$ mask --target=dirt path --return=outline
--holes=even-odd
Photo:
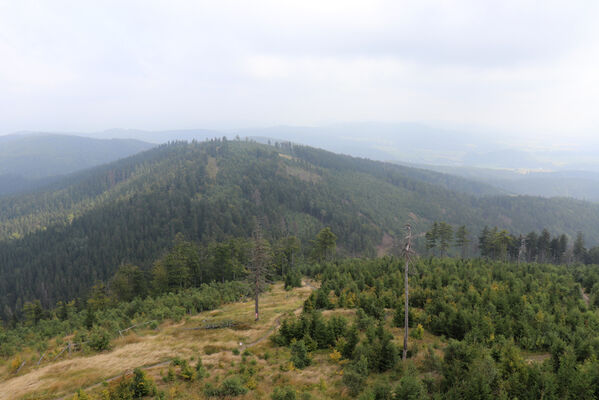
[[[241,345],[239,350],[243,351],[247,348],[252,347],[268,339],[280,325],[280,322],[284,315],[281,315],[276,318],[274,322],[262,336],[252,342]],[[133,372],[133,368],[122,373],[103,380],[100,382],[81,389],[88,391],[96,389],[102,386],[106,383],[109,383],[118,379],[125,375],[132,374]],[[171,360],[154,364],[138,367],[145,371],[169,365]],[[313,290],[318,289],[308,281],[302,281],[303,286],[307,287]],[[59,400],[67,400],[72,398],[75,393],[72,393],[59,398]],[[293,311],[293,313],[298,313],[303,309],[303,305]]]
[[[279,315],[275,320],[273,325],[269,328],[265,334],[256,340],[252,342],[244,344],[240,346],[240,350],[242,351],[249,347],[256,345],[264,341],[269,338],[280,325],[280,322],[284,315]],[[313,290],[318,289],[309,282],[303,280],[303,286],[311,288]],[[303,305],[293,311],[294,315],[303,310]]]

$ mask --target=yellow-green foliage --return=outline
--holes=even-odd
[[[90,397],[81,389],[79,389],[77,393],[73,396],[72,400],[90,400]]]
[[[410,337],[414,338],[415,339],[422,339],[424,331],[422,324],[418,324],[416,328],[411,330],[410,333]]]
[[[9,364],[9,372],[14,374],[15,373],[17,372],[23,361],[21,357],[19,356],[17,356],[11,360]]]

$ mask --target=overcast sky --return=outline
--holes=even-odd
[[[20,130],[89,131],[118,127],[146,129],[205,128],[285,125],[313,125],[357,121],[417,121],[439,126],[464,127],[485,132],[509,132],[530,140],[556,139],[560,136],[593,137],[599,130],[599,1],[586,1],[372,1],[283,0],[263,1],[126,1],[0,0],[0,134]]]

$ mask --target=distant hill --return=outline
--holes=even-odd
[[[215,130],[203,129],[181,129],[169,130],[153,131],[133,129],[111,129],[99,132],[85,133],[83,136],[99,138],[107,138],[136,139],[157,144],[161,144],[174,141],[202,141],[226,136],[230,138],[232,134]]]
[[[434,220],[468,226],[473,241],[485,225],[497,226],[518,234],[546,228],[553,233],[565,233],[573,237],[578,230],[584,233],[589,245],[599,243],[599,205],[568,199],[545,199],[536,197],[499,195],[487,186],[439,173],[335,154],[310,147],[285,145],[276,147],[243,141],[212,140],[204,143],[170,143],[127,158],[66,177],[39,193],[0,198],[0,311],[4,317],[28,299],[39,298],[45,305],[83,295],[95,281],[108,279],[122,262],[131,262],[147,268],[170,246],[177,232],[198,243],[251,236],[256,216],[262,221],[266,237],[273,242],[290,234],[301,238],[306,253],[317,232],[328,225],[338,236],[339,253],[347,255],[373,255],[382,250],[388,251],[394,240],[402,241],[405,223],[411,221],[418,236],[417,247],[422,245],[421,235]]]
[[[280,141],[290,141],[321,148],[338,153],[370,158],[376,160],[428,165],[446,165],[460,167],[549,170],[579,170],[599,172],[599,163],[596,155],[599,151],[599,144],[590,139],[585,143],[572,143],[567,146],[557,146],[549,147],[543,142],[523,143],[521,137],[500,132],[479,131],[409,122],[392,123],[372,122],[356,122],[335,124],[324,126],[280,126],[238,130],[234,132],[242,137],[270,138],[271,142]]]
[[[400,160],[417,163],[460,165],[463,158],[471,151],[488,152],[497,148],[498,144],[474,134],[467,132],[438,128],[416,123],[385,123],[363,122],[361,123],[346,123],[323,126],[307,127],[283,126],[254,129],[245,129],[238,132],[241,136],[262,137],[295,142],[325,149],[334,152],[384,161]]]
[[[124,139],[95,139],[77,136],[37,133],[39,134],[17,134],[5,136],[0,136],[0,195],[12,193],[34,188],[47,183],[47,178],[67,174],[120,159],[150,148],[152,144],[138,140]]]
[[[595,202],[599,202],[599,172],[587,171],[536,171],[520,172],[504,169],[491,169],[466,167],[418,165],[418,167],[462,177],[468,180],[487,184],[500,190],[513,194],[549,197],[568,197]]]

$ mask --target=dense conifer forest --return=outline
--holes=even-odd
[[[599,206],[575,200],[491,195],[486,186],[442,174],[334,154],[322,150],[288,144],[266,145],[224,138],[201,143],[171,143],[111,164],[73,175],[55,184],[49,189],[24,195],[0,198],[0,270],[1,316],[6,320],[17,317],[26,301],[39,300],[44,307],[54,306],[56,302],[85,297],[92,285],[112,277],[120,265],[131,263],[147,273],[173,242],[177,234],[205,250],[218,243],[251,236],[257,215],[263,220],[265,237],[275,244],[290,236],[298,239],[299,254],[308,255],[312,250],[311,241],[320,229],[329,225],[338,237],[340,255],[371,256],[391,252],[406,221],[411,221],[419,232],[426,232],[432,222],[442,220],[455,225],[466,225],[470,232],[479,232],[487,225],[518,232],[547,230],[553,234],[565,234],[572,238],[581,230],[588,243],[595,243],[599,237]],[[227,278],[205,274],[202,281]],[[425,240],[420,236],[416,243],[424,253]]]

